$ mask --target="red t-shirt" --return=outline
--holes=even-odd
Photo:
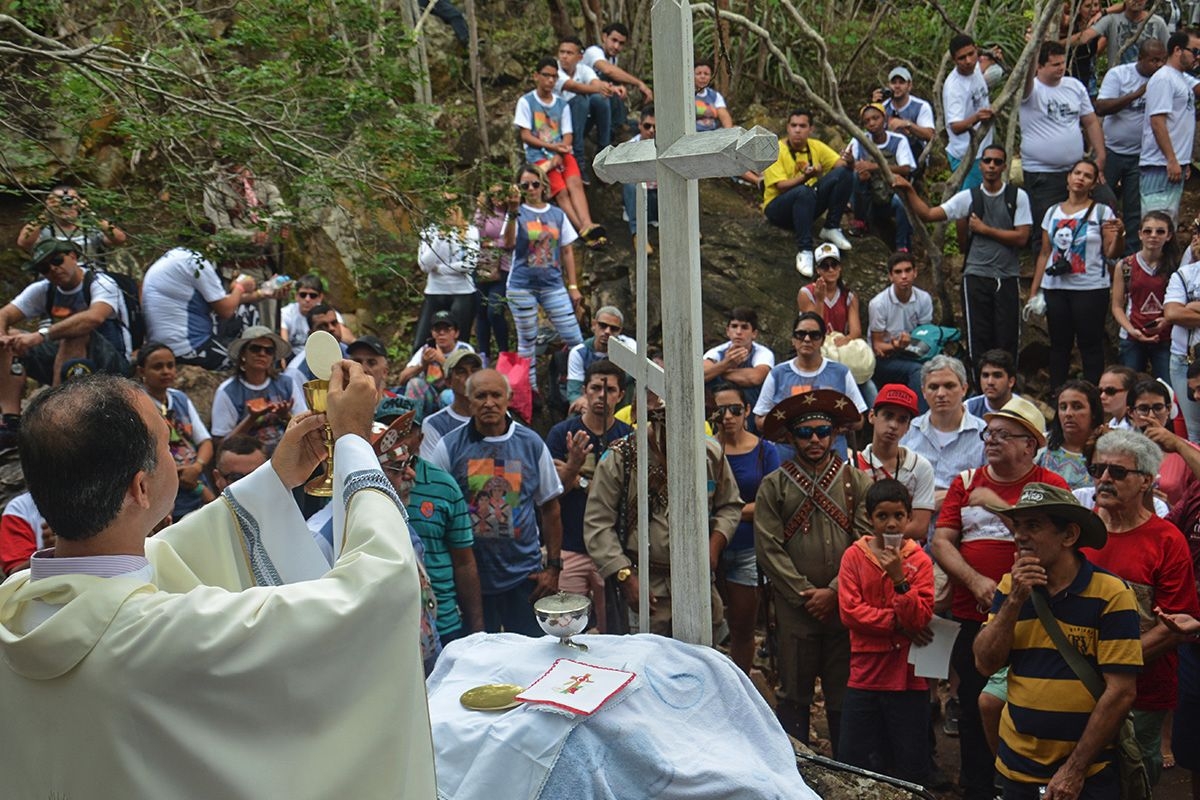
[[[1059,475],[1037,465],[1020,479],[1012,482],[1000,482],[991,477],[990,468],[985,466],[975,470],[968,486],[964,487],[961,475],[955,477],[951,484],[941,510],[936,527],[952,529],[961,532],[959,549],[963,558],[972,569],[998,583],[1003,575],[1012,569],[1015,551],[1013,536],[1001,518],[981,506],[966,505],[971,492],[977,488],[985,488],[995,492],[1005,503],[1014,504],[1019,500],[1023,487],[1028,483],[1039,482],[1066,489],[1070,488]],[[956,618],[981,622],[985,621],[989,609],[980,610],[973,594],[966,587],[954,584],[951,613]]]
[[[1155,625],[1154,606],[1170,613],[1200,614],[1192,563],[1187,542],[1180,531],[1170,523],[1152,515],[1149,520],[1131,531],[1109,534],[1106,545],[1102,549],[1082,548],[1083,555],[1094,564],[1124,579],[1133,589],[1138,602],[1142,633]],[[1172,650],[1144,666],[1138,678],[1138,692],[1134,708],[1140,710],[1167,710],[1175,707],[1177,690],[1177,654]]]
[[[28,561],[34,552],[42,546],[42,526],[43,520],[29,493],[25,492],[13,498],[4,509],[0,521],[0,579],[15,567]]]

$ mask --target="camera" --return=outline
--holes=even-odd
[[[1072,273],[1072,266],[1069,260],[1062,256],[1055,258],[1045,271],[1046,275],[1056,277],[1066,275]]]
[[[893,92],[890,87],[885,86],[881,89],[882,99],[885,102],[891,100],[893,97]]]
[[[60,204],[65,207],[70,207],[74,206],[77,202],[77,197],[70,195],[64,195],[60,197]]]

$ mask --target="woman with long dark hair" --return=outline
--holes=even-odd
[[[732,539],[723,551],[717,573],[717,587],[725,602],[727,623],[730,629],[730,658],[748,675],[753,664],[755,623],[758,609],[758,574],[756,562],[753,520],[756,494],[763,478],[780,467],[780,459],[774,444],[750,432],[746,424],[750,413],[743,388],[729,382],[717,386],[714,392],[715,410],[710,418],[716,429],[716,435],[737,481],[741,497],[748,502],[743,506],[741,519]]]
[[[1180,260],[1172,218],[1163,211],[1150,211],[1144,215],[1139,228],[1141,250],[1118,261],[1118,271],[1114,276],[1111,305],[1112,313],[1119,326],[1119,350],[1121,363],[1136,371],[1150,370],[1157,379],[1170,380],[1170,347],[1172,326],[1164,318],[1164,305],[1167,285]]]
[[[1048,430],[1047,443],[1035,460],[1038,465],[1057,473],[1066,481],[1072,490],[1092,485],[1092,481],[1087,471],[1087,461],[1084,451],[1087,443],[1098,427],[1105,422],[1105,414],[1098,389],[1088,381],[1074,379],[1066,381],[1059,389],[1056,396],[1056,414]]]
[[[1050,385],[1059,386],[1067,379],[1072,350],[1078,342],[1084,378],[1094,383],[1099,379],[1104,366],[1105,321],[1109,312],[1109,290],[1111,278],[1105,259],[1119,257],[1124,249],[1124,225],[1110,207],[1092,199],[1092,193],[1099,181],[1100,171],[1093,161],[1081,159],[1073,165],[1067,176],[1068,199],[1049,208],[1041,221],[1042,237],[1030,290],[1031,299],[1044,289],[1045,311],[1050,342]]]

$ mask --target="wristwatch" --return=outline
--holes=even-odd
[[[618,570],[615,574],[616,580],[620,583],[625,583],[630,578],[634,571],[629,567],[625,567]]]
[[[899,594],[903,594],[907,593],[910,589],[910,584],[908,580],[904,580],[899,583],[894,583],[894,589],[895,593]]]
[[[546,566],[549,568],[553,568],[562,571],[563,567],[563,561],[561,557],[559,558],[546,558]]]
[[[50,331],[50,325],[44,325],[39,327],[37,332],[42,335],[43,341],[47,342],[50,341],[49,333]]]

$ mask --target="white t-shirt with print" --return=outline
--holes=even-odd
[[[1142,131],[1142,145],[1139,165],[1143,167],[1152,166],[1165,167],[1169,160],[1159,147],[1150,124],[1151,116],[1166,115],[1167,131],[1177,161],[1182,165],[1190,161],[1195,130],[1195,97],[1193,89],[1200,81],[1170,66],[1164,65],[1149,79],[1144,97],[1146,121]]]
[[[1081,118],[1095,112],[1087,91],[1079,80],[1066,75],[1057,86],[1050,86],[1035,78],[1030,95],[1021,102],[1019,110],[1022,139],[1020,151],[1024,170],[1030,172],[1060,172],[1066,170],[1083,156],[1083,136],[1079,126]]]
[[[990,108],[988,87],[983,75],[977,67],[970,76],[965,76],[953,68],[945,79],[943,86],[943,101],[948,139],[947,153],[957,159],[963,159],[969,146],[970,130],[957,134],[950,130],[950,124],[962,121],[972,116],[981,108]],[[979,144],[977,155],[982,153],[983,149],[992,142],[993,131],[989,131]]]
[[[1101,228],[1103,222],[1115,216],[1111,208],[1101,203],[1096,203],[1085,221],[1083,216],[1089,211],[1087,206],[1072,214],[1064,215],[1060,204],[1048,209],[1042,221],[1041,228],[1049,235],[1050,251],[1047,262],[1047,269],[1059,258],[1066,258],[1071,264],[1072,272],[1059,276],[1045,275],[1042,282],[1042,289],[1092,290],[1108,288],[1111,284],[1110,274],[1103,258]]]

